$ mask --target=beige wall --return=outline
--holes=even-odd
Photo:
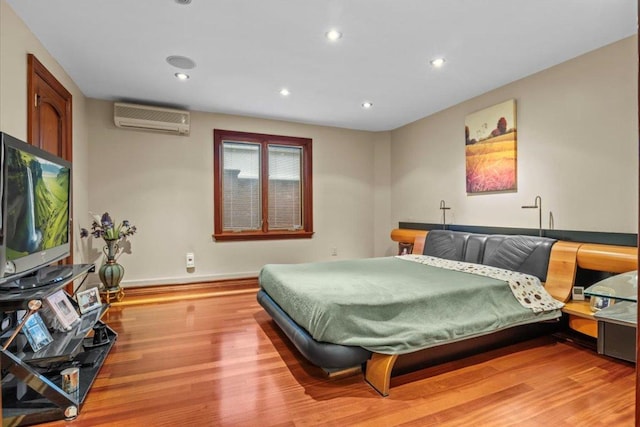
[[[390,186],[391,168],[390,156],[391,156],[391,132],[378,132],[373,134],[374,152],[374,177],[375,193],[373,218],[374,224],[374,256],[389,256],[397,254],[397,246],[390,239],[389,235],[390,231],[399,225],[391,220],[391,190]]]
[[[638,126],[637,79],[638,71],[637,40],[634,36],[584,55],[395,130],[391,134],[391,203],[392,221],[441,222],[439,203],[443,198],[452,209],[447,214],[447,223],[494,226],[538,228],[538,211],[520,208],[533,203],[537,194],[543,199],[543,228],[548,226],[549,211],[553,212],[556,229],[637,233],[638,209]],[[518,192],[470,196],[466,194],[463,131],[465,115],[509,99],[516,99],[518,138]]]
[[[119,258],[126,270],[124,285],[131,286],[161,283],[177,283],[253,275],[266,263],[288,263],[369,257],[374,255],[374,242],[386,241],[389,248],[390,215],[380,221],[385,224],[384,230],[375,228],[374,206],[382,205],[382,211],[389,204],[377,197],[376,164],[388,165],[388,137],[367,132],[207,113],[191,112],[191,136],[185,137],[116,128],[113,123],[113,103],[104,101],[89,100],[90,153],[89,163],[91,188],[89,207],[95,213],[109,211],[116,220],[128,219],[140,229],[132,239],[132,253]],[[314,235],[313,239],[252,242],[216,242],[212,240],[213,226],[213,128],[313,138]],[[184,266],[186,252],[195,252],[196,269],[189,274]],[[337,247],[338,257],[330,256],[330,250]],[[381,253],[389,250],[380,244]]]
[[[85,97],[73,81],[51,56],[4,0],[0,0],[0,130],[26,141],[27,130],[27,53],[33,53],[44,66],[60,81],[73,96],[73,190],[73,218],[83,218],[88,208],[88,160],[87,129]],[[76,231],[74,245],[74,261],[78,263],[87,262]],[[77,225],[74,230],[78,230]]]

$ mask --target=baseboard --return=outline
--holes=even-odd
[[[164,284],[148,286],[128,287],[124,286],[125,291],[127,296],[138,296],[161,295],[176,293],[195,293],[200,292],[223,291],[246,289],[258,289],[258,278],[257,277],[249,277],[234,279],[225,279],[194,283],[187,283],[170,285]]]
[[[247,272],[226,274],[219,274],[192,276],[166,277],[159,277],[144,279],[132,280],[128,280],[125,273],[125,279],[121,282],[121,286],[126,289],[131,289],[141,287],[178,285],[182,286],[186,284],[196,284],[208,282],[214,282],[249,278],[258,276],[259,272],[257,271],[251,271]]]

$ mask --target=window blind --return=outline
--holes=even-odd
[[[256,230],[261,228],[262,220],[261,214],[262,210],[260,191],[260,171],[261,167],[260,144],[252,144],[229,141],[223,141],[223,168],[224,172],[223,179],[224,204],[223,211],[223,227],[227,230]]]
[[[301,198],[302,190],[301,186],[302,166],[302,147],[268,145],[268,180],[269,185],[268,200],[268,219],[269,229],[276,229],[297,230],[302,228],[302,202]]]

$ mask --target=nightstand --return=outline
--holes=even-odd
[[[637,298],[637,271],[626,272],[601,281],[584,290],[585,295],[590,297],[590,307],[594,312],[594,318],[597,322],[598,327],[597,336],[598,340],[597,345],[598,353],[618,358],[632,362],[636,360],[637,299]]]
[[[597,320],[598,326],[598,340],[597,345],[598,353],[632,362],[636,362],[636,339],[637,317],[637,302],[622,301],[608,307],[596,313],[594,316]]]

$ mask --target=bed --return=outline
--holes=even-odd
[[[561,314],[562,302],[567,300],[571,287],[572,254],[578,246],[541,237],[492,235],[439,230],[414,234],[413,253],[405,256],[291,265],[267,265],[260,271],[258,301],[306,359],[330,373],[365,365],[365,379],[383,396],[388,395],[391,373],[422,366],[484,350],[555,330]],[[552,278],[551,294],[540,285],[548,280]]]

